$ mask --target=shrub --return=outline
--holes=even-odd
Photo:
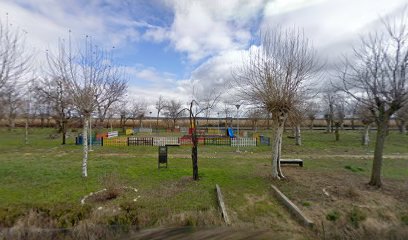
[[[330,221],[335,221],[339,219],[340,215],[340,213],[336,210],[334,210],[330,212],[326,215],[326,219]]]
[[[408,225],[408,215],[404,215],[401,217],[401,221],[406,225]]]
[[[357,228],[359,227],[360,222],[365,220],[367,216],[366,215],[366,214],[359,209],[357,208],[353,208],[351,212],[350,211],[349,219],[352,225]]]
[[[360,167],[355,167],[348,165],[347,164],[344,168],[353,172],[360,172],[364,171],[364,169]]]

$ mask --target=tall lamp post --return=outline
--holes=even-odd
[[[217,111],[217,116],[218,116],[217,120],[218,124],[218,134],[222,134],[220,132],[220,118],[219,117],[220,113],[218,112]]]
[[[237,152],[241,151],[239,149],[239,143],[240,145],[239,138],[239,118],[238,120],[239,114],[239,109],[241,105],[240,104],[236,104],[235,106],[237,109],[237,137],[236,135],[237,143]]]
[[[150,134],[152,134],[152,130],[151,118],[152,116],[151,117],[152,111],[150,111],[149,114],[149,118],[150,118],[149,122],[150,130],[148,131],[151,131]]]

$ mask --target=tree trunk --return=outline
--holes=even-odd
[[[193,176],[193,180],[197,181],[198,179],[199,181],[198,172],[198,148],[197,129],[197,125],[195,117],[194,117],[192,112],[193,106],[193,102],[191,102],[189,112],[190,110],[190,116],[189,118],[190,122],[190,126],[194,127],[191,135],[193,147],[192,145],[192,158]]]
[[[406,122],[404,120],[400,120],[398,125],[399,131],[401,134],[405,134],[407,133],[406,126]]]
[[[338,141],[340,140],[340,135],[339,131],[341,124],[338,122],[336,122],[335,125],[335,140]]]
[[[362,139],[362,145],[367,146],[369,145],[369,140],[370,142],[369,138],[370,126],[370,124],[366,124],[364,127],[364,129]]]
[[[326,133],[331,133],[332,131],[331,130],[332,128],[330,119],[326,119]]]
[[[312,130],[313,130],[314,123],[314,119],[310,119],[310,124],[309,129]]]
[[[383,157],[383,153],[388,126],[388,118],[383,119],[377,122],[377,133],[375,146],[373,163],[371,177],[369,184],[369,185],[379,187],[381,187],[382,184],[381,179],[381,173]]]
[[[192,148],[192,156],[193,174],[193,180],[198,180],[198,141],[196,136],[192,136],[193,147]],[[195,135],[194,133],[193,135]]]
[[[275,116],[273,120],[273,131],[274,133],[272,145],[272,177],[276,179],[280,179],[285,177],[282,173],[280,166],[281,147],[282,145],[282,137],[284,129],[284,124],[287,117],[287,113],[279,112],[275,114],[272,115]]]
[[[295,130],[295,135],[296,145],[300,146],[302,145],[301,136],[301,130],[300,125],[296,125]]]
[[[156,120],[156,130],[158,133],[159,125],[159,112],[158,112]]]
[[[351,120],[351,126],[352,130],[355,130],[355,121],[353,117]]]
[[[66,126],[66,122],[64,119],[61,124],[62,140],[62,145],[65,145],[66,143],[66,131],[67,133]]]
[[[29,125],[28,118],[26,118],[25,127],[25,144],[28,144],[28,129]]]
[[[15,128],[15,119],[11,117],[9,117],[8,122],[9,122],[8,125],[9,128],[7,129],[10,131]]]
[[[89,116],[84,116],[83,133],[83,152],[82,171],[82,177],[86,177],[88,176],[87,171],[88,150],[88,130],[89,120]]]

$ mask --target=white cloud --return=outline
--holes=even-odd
[[[265,9],[265,15],[262,24],[262,28],[266,28],[277,25],[290,27],[295,26],[303,29],[306,34],[313,42],[315,46],[322,56],[327,56],[327,58],[335,58],[344,53],[352,49],[352,43],[361,35],[373,29],[373,27],[378,27],[378,24],[372,24],[377,22],[379,17],[391,13],[404,4],[404,0],[391,0],[383,1],[361,0],[357,1],[353,0],[315,0],[311,1],[299,0],[278,0],[268,4]]]
[[[124,16],[114,12],[107,12],[99,7],[97,2],[88,2],[84,5],[75,1],[55,1],[47,0],[39,2],[35,0],[15,1],[8,0],[0,2],[1,14],[9,13],[9,22],[14,24],[27,31],[28,33],[27,37],[30,43],[37,49],[42,51],[48,48],[55,47],[59,38],[67,38],[70,29],[75,42],[79,42],[83,40],[86,35],[92,36],[96,44],[108,49],[114,46],[117,48],[123,47],[130,42],[137,42],[141,37],[138,28],[148,26],[148,24],[142,22],[132,21],[128,16]]]
[[[153,29],[145,35],[156,41],[167,39],[171,41],[172,45],[176,50],[187,54],[189,60],[196,62],[206,57],[219,54],[219,52],[245,48],[251,38],[251,29],[253,22],[259,18],[258,14],[262,9],[264,0],[250,1],[241,1],[237,0],[231,1],[219,1],[213,0],[211,1],[169,1],[169,5],[173,8],[174,14],[174,20],[169,28]]]

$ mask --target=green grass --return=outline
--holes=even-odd
[[[199,171],[200,181],[194,182],[189,180],[192,174],[190,153],[192,149],[188,146],[169,148],[169,168],[157,169],[157,147],[138,146],[130,147],[94,147],[94,151],[90,153],[87,180],[81,177],[82,150],[80,146],[75,146],[73,132],[66,146],[60,145],[60,138],[50,140],[49,135],[56,132],[52,129],[30,129],[29,144],[25,146],[23,130],[19,129],[11,132],[0,128],[0,204],[0,209],[27,209],[38,205],[50,208],[66,204],[78,207],[81,198],[88,193],[98,191],[104,187],[100,178],[108,173],[116,173],[125,185],[134,187],[139,190],[137,194],[141,196],[137,203],[138,214],[145,213],[140,218],[145,226],[161,225],[174,215],[185,213],[190,214],[186,224],[198,224],[194,216],[198,212],[216,212],[217,204],[214,189],[216,182],[221,186],[227,206],[231,212],[235,221],[250,223],[256,225],[260,222],[266,226],[276,229],[285,229],[285,224],[291,221],[287,211],[276,202],[269,192],[270,180],[260,175],[258,169],[270,167],[270,146],[240,148],[243,153],[237,154],[235,148],[226,146],[199,146]],[[294,139],[285,138],[283,144],[283,158],[295,157],[305,159],[305,170],[322,171],[349,171],[353,168],[353,174],[369,175],[370,171],[373,146],[365,147],[360,145],[360,133],[356,131],[341,131],[341,140],[336,142],[333,134],[327,134],[320,131],[303,131],[303,146],[294,146]],[[397,156],[384,159],[383,174],[385,178],[396,179],[407,179],[408,158],[397,157],[403,154],[408,154],[408,137],[392,131],[387,140],[385,155]],[[113,202],[118,205],[128,204],[128,197]],[[221,219],[213,219],[214,224],[220,223]],[[126,221],[122,219],[110,219],[109,221]]]

